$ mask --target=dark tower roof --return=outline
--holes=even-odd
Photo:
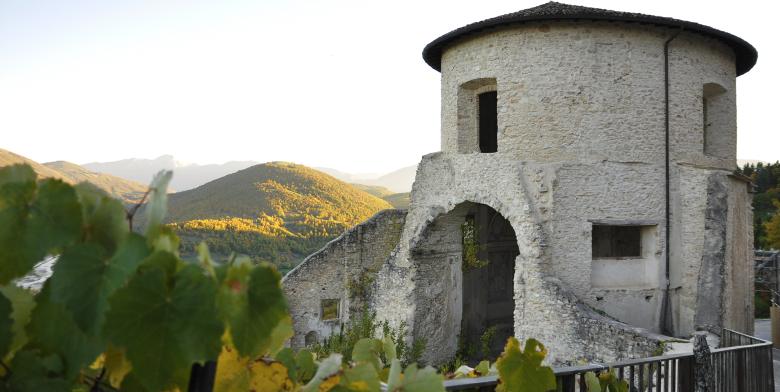
[[[656,25],[666,27],[679,28],[719,39],[734,50],[736,57],[736,72],[738,76],[747,72],[755,65],[757,58],[757,51],[751,44],[734,35],[700,24],[671,18],[593,8],[553,2],[549,2],[539,6],[473,23],[457,29],[439,37],[427,45],[423,51],[423,60],[437,71],[441,71],[441,57],[445,48],[460,39],[482,33],[528,22],[563,20],[597,20],[631,22]]]

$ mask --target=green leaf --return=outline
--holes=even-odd
[[[266,354],[273,344],[273,340],[279,341],[279,336],[273,337],[274,329],[288,317],[286,301],[280,283],[281,277],[274,267],[267,264],[263,264],[250,269],[248,265],[242,263],[236,266],[230,266],[220,286],[220,307],[230,327],[230,332],[233,344],[242,356],[254,357]]]
[[[288,370],[288,375],[291,380],[295,381],[299,381],[297,375],[297,364],[296,364],[294,351],[291,348],[287,347],[279,351],[274,357],[275,360],[281,362]]]
[[[587,372],[585,375],[585,380],[587,387],[587,392],[603,392],[598,378],[594,372]]]
[[[60,358],[55,355],[51,355],[44,357],[40,357],[38,353],[26,350],[17,353],[10,365],[12,369],[6,388],[0,388],[0,389],[15,392],[32,392],[45,391],[50,392],[65,391],[71,391],[71,383],[61,377],[62,365]]]
[[[72,243],[81,237],[82,221],[82,210],[74,188],[70,185],[56,179],[46,179],[39,183],[37,195],[31,206],[27,230],[28,244],[34,243],[48,254],[58,253],[63,247]]]
[[[390,336],[385,336],[382,342],[386,361],[390,364],[397,356],[396,345]]]
[[[109,196],[103,191],[89,183],[80,183],[74,187],[82,207],[85,241],[98,243],[110,254],[114,252],[124,239],[129,230],[125,208],[120,201]]]
[[[125,284],[141,262],[149,253],[144,238],[137,234],[130,233],[112,258],[108,258],[103,247],[92,243],[77,244],[65,250],[54,267],[54,273],[51,279],[53,298],[62,303],[72,314],[77,324],[88,334],[94,334],[100,331],[105,318],[109,297],[119,288]]]
[[[5,166],[0,168],[0,187],[10,183],[24,183],[35,182],[37,176],[32,167],[26,164],[13,164],[15,165]]]
[[[13,338],[12,330],[13,328],[13,322],[12,315],[13,309],[11,301],[4,296],[0,294],[0,359],[2,359],[10,350]]]
[[[29,205],[36,190],[35,174],[29,166],[15,165],[0,168],[0,250],[0,266],[0,285],[6,284],[13,279],[24,275],[31,270],[35,263],[41,260],[45,255],[45,250],[34,244],[28,244],[26,232]]]
[[[305,349],[300,349],[296,355],[296,359],[295,360],[298,367],[297,372],[299,382],[306,382],[310,380],[314,375],[317,370],[317,366],[314,360],[314,355],[310,351]]]
[[[110,306],[105,325],[106,334],[114,345],[125,348],[127,356],[139,381],[149,390],[161,390],[174,387],[186,388],[191,363],[217,359],[221,346],[220,338],[224,329],[222,322],[218,319],[215,301],[216,286],[213,280],[205,275],[201,267],[190,263],[176,272],[172,284],[168,284],[166,272],[163,268],[152,266],[132,278],[126,287],[119,289],[110,300]]]
[[[334,392],[342,391],[357,391],[378,392],[380,389],[380,383],[377,371],[370,363],[363,363],[344,370],[339,382],[339,386],[333,389]]]
[[[0,284],[6,284],[12,279],[28,273],[36,263],[42,260],[46,254],[52,254],[80,238],[82,221],[81,208],[73,188],[59,180],[49,179],[40,182],[37,191],[35,182],[5,182],[0,188],[0,249],[4,249],[0,257],[0,265],[4,265],[0,272]],[[26,176],[13,174],[9,176],[23,178]]]
[[[156,174],[150,185],[150,191],[146,208],[147,218],[146,222],[147,224],[146,233],[151,241],[159,234],[160,228],[164,219],[167,206],[167,188],[173,174],[173,171],[163,170]]]
[[[51,297],[51,286],[48,281],[36,298],[37,304],[32,312],[30,321],[26,328],[29,343],[24,347],[38,348],[44,355],[57,354],[63,359],[65,379],[72,380],[79,374],[80,370],[93,362],[103,350],[104,346],[103,342],[94,336],[87,335],[78,327],[69,311],[61,304],[53,301]]]
[[[503,352],[497,362],[497,366],[501,383],[502,390],[506,392],[537,391],[542,392],[555,389],[556,385],[555,377],[551,368],[541,365],[547,353],[543,345],[534,339],[527,339],[525,346],[525,350],[521,351],[518,340],[510,336]]]
[[[383,346],[382,341],[378,339],[368,338],[361,338],[355,345],[352,354],[352,360],[358,363],[367,363],[373,366],[377,372],[382,370],[383,366],[380,356]]]
[[[486,360],[482,360],[474,369],[475,372],[479,373],[480,377],[481,376],[489,375],[488,374],[490,370],[490,362]]]
[[[311,392],[318,391],[320,386],[324,380],[338,373],[340,370],[342,362],[342,356],[339,354],[332,354],[320,363],[316,373],[312,379],[303,387],[302,392]]]
[[[390,375],[388,379],[388,392],[411,392],[444,391],[443,378],[434,368],[429,366],[422,369],[418,369],[416,364],[412,364],[407,367],[402,376],[400,373],[401,366],[399,361],[395,360],[391,366]]]
[[[33,295],[29,290],[21,288],[12,284],[4,286],[0,286],[0,293],[9,300],[12,306],[12,311],[11,316],[13,323],[11,330],[13,337],[5,358],[7,360],[28,341],[25,331],[25,327],[29,323],[32,310],[35,306],[35,301]],[[0,354],[0,359],[4,358]]]

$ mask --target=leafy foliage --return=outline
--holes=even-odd
[[[601,371],[597,376],[595,372],[587,372],[585,375],[585,379],[588,392],[629,392],[629,386],[627,380],[620,380],[614,370]]]
[[[541,365],[547,353],[545,347],[534,339],[528,339],[525,344],[525,348],[521,350],[519,341],[515,337],[510,337],[502,354],[496,364],[501,381],[498,390],[506,392],[537,391],[547,391],[555,389],[556,385],[555,377],[552,369]]]
[[[8,370],[0,374],[0,389],[18,391],[47,390],[70,390],[84,383],[99,391],[110,387],[152,391],[186,388],[192,364],[217,360],[223,343],[250,358],[276,352],[291,334],[290,320],[280,285],[280,276],[272,267],[231,260],[215,264],[204,247],[200,263],[187,262],[178,257],[178,238],[162,224],[165,213],[166,186],[171,174],[162,172],[154,181],[148,198],[146,236],[130,231],[123,204],[93,186],[82,184],[74,186],[57,179],[37,180],[33,170],[25,165],[0,168],[0,242],[7,250],[0,261],[4,267],[0,275],[0,356]],[[37,294],[14,286],[10,281],[29,272],[34,264],[48,254],[59,255],[52,276]]]
[[[780,212],[778,205],[780,202],[780,162],[776,162],[772,164],[759,163],[755,164],[746,164],[737,172],[750,178],[754,186],[753,204],[754,230],[754,246],[758,249],[767,249],[771,248],[780,249],[780,238],[777,236],[775,227],[780,224],[780,218],[776,218]],[[769,237],[769,229],[774,233],[772,238]]]

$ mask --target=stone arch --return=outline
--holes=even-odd
[[[314,345],[319,342],[319,333],[316,331],[308,331],[310,332],[306,333],[304,341],[305,347],[310,347]]]
[[[456,204],[428,220],[410,246],[409,259],[415,271],[413,333],[416,339],[424,338],[427,342],[425,359],[433,363],[440,363],[452,357],[459,348],[471,351],[473,357],[468,359],[475,360],[479,357],[497,357],[508,337],[514,335],[515,315],[515,284],[517,273],[517,260],[520,253],[516,227],[500,210],[487,204],[465,201]],[[471,253],[464,251],[464,232],[469,226],[474,229],[472,245],[476,242],[476,251]],[[482,352],[480,337],[491,328],[495,331],[488,352]]]

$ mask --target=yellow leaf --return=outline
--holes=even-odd
[[[250,367],[251,377],[250,386],[253,391],[293,391],[295,386],[289,378],[287,369],[282,363],[274,361],[268,361],[263,359],[253,362]]]
[[[123,349],[120,349],[110,345],[104,355],[103,353],[104,360],[104,364],[106,371],[106,375],[112,387],[119,388],[124,377],[131,371],[132,367],[131,363],[127,360]]]
[[[251,360],[244,358],[240,358],[236,350],[228,347],[223,347],[218,360],[214,391],[217,392],[240,391],[249,391],[250,373],[249,365]]]
[[[340,376],[339,374],[335,374],[331,376],[322,381],[322,382],[319,387],[319,391],[321,392],[325,392],[329,391],[339,384],[340,380]]]

